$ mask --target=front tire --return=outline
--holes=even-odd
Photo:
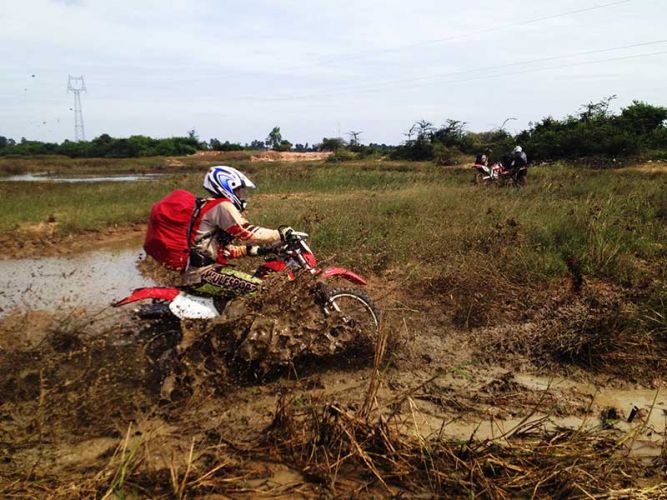
[[[339,337],[342,341],[358,341],[375,344],[378,338],[380,326],[380,319],[379,312],[374,302],[365,292],[355,288],[339,287],[326,291],[325,315],[336,317],[329,334],[335,337]]]

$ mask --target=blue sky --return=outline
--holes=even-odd
[[[284,137],[294,142],[318,142],[324,137],[362,130],[361,142],[399,143],[413,122],[424,118],[439,126],[448,118],[466,121],[468,129],[478,131],[497,127],[510,116],[507,127],[514,132],[545,116],[560,117],[577,111],[581,104],[615,94],[615,110],[637,99],[667,106],[667,0],[469,0],[465,2],[447,0],[229,1],[197,0],[0,0],[0,135],[58,142],[74,136],[73,97],[66,92],[68,74],[84,75],[88,92],[81,97],[87,139],[106,133],[120,137],[139,133],[156,137],[183,135],[193,127],[201,137],[242,142],[265,138],[274,125],[280,126]]]

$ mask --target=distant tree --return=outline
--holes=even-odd
[[[226,142],[220,144],[217,149],[219,151],[240,151],[244,149],[244,148],[241,144],[237,143],[232,143],[228,141],[224,141]]]
[[[465,136],[465,127],[466,123],[462,121],[451,119],[447,119],[444,125],[433,133],[434,139],[441,143],[446,147],[461,146]]]
[[[663,107],[655,106],[635,100],[628,108],[623,109],[617,121],[624,128],[638,134],[649,134],[658,129],[665,126],[665,122],[667,119],[667,108]]]
[[[270,131],[265,141],[266,145],[272,149],[277,150],[280,146],[283,139],[281,134],[280,127],[276,126]]]
[[[589,122],[595,120],[603,120],[607,118],[611,101],[617,98],[616,94],[608,97],[604,98],[597,102],[591,102],[580,107],[580,118],[585,122]]]
[[[345,141],[341,138],[323,138],[320,144],[318,149],[321,151],[328,151],[337,152],[345,147]]]
[[[277,151],[283,152],[288,151],[292,148],[292,144],[290,141],[286,140],[283,139],[278,146],[274,149]]]
[[[432,137],[434,130],[433,124],[426,120],[420,120],[414,124],[416,132],[416,140],[419,141],[425,142],[429,141]]]
[[[420,120],[412,125],[406,134],[408,138],[404,145],[400,146],[393,151],[391,155],[392,159],[425,160],[429,160],[433,158],[433,146],[432,142],[434,130],[433,124],[426,120]]]
[[[252,150],[261,150],[265,149],[265,141],[258,140],[254,140],[250,143],[249,148]]]
[[[3,149],[9,146],[9,141],[6,137],[2,136],[0,136],[0,149]]]

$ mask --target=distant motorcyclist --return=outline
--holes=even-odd
[[[233,269],[228,260],[246,256],[265,255],[288,239],[293,231],[291,227],[281,226],[278,230],[264,228],[250,224],[242,214],[246,207],[247,190],[256,188],[255,184],[241,172],[229,166],[213,166],[204,177],[203,187],[213,196],[205,201],[194,218],[189,234],[190,256],[187,267],[182,274],[183,285],[190,285],[192,291],[208,295],[221,296],[228,299],[256,289],[262,281],[249,274]],[[246,245],[232,245],[233,240],[242,240]]]
[[[517,145],[513,150],[508,159],[508,163],[504,166],[516,182],[522,182],[525,178],[527,170],[528,159],[526,154],[523,150],[521,146]]]
[[[478,165],[488,166],[492,149],[488,147],[476,155],[475,164]]]

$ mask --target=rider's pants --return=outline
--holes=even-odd
[[[191,290],[196,293],[214,296],[222,296],[229,299],[248,293],[254,292],[263,281],[247,273],[224,266],[210,266],[200,274],[201,283],[191,286]]]

